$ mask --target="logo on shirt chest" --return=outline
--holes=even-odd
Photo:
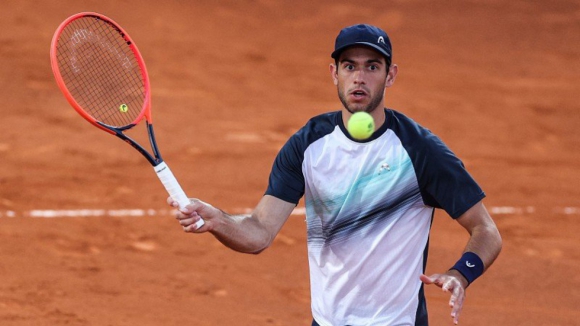
[[[380,175],[384,173],[389,172],[391,169],[390,165],[387,163],[385,162],[381,164],[379,168],[378,173]]]

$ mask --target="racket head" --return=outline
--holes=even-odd
[[[58,86],[69,103],[80,115],[92,124],[105,131],[114,134],[133,127],[144,118],[151,123],[151,95],[149,79],[144,61],[136,45],[127,32],[111,19],[101,14],[93,12],[82,12],[71,16],[62,22],[55,32],[51,43],[50,52],[51,67]]]

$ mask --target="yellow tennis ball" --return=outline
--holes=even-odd
[[[119,111],[125,113],[128,111],[128,106],[125,104],[121,104],[119,107]]]
[[[365,112],[357,112],[352,115],[348,121],[347,125],[347,129],[351,136],[355,139],[359,140],[363,140],[369,138],[373,134],[375,126],[373,117],[369,113]]]

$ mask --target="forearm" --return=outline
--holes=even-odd
[[[190,204],[180,209],[176,217],[180,222],[185,232],[196,233],[210,232],[222,243],[233,250],[245,253],[259,253],[269,246],[295,207],[294,203],[286,202],[273,196],[265,195],[251,214],[239,215],[231,215],[213,206],[198,199],[190,199]],[[168,202],[171,206],[177,208],[179,204],[169,197]],[[205,224],[198,229],[197,224],[200,218],[204,218]]]
[[[484,264],[484,270],[488,269],[498,256],[502,247],[502,239],[495,225],[484,225],[486,224],[474,227],[470,234],[470,238],[465,248],[464,252],[472,252],[478,255]]]
[[[456,276],[462,276],[459,278],[465,288],[488,269],[499,255],[502,245],[501,237],[497,228],[491,217],[480,201],[456,220],[468,231],[470,237],[465,248],[462,256],[451,269],[446,273]]]
[[[258,254],[271,244],[274,236],[255,218],[251,214],[239,215],[231,215],[223,212],[222,218],[219,219],[210,232],[222,243],[226,246],[238,252]]]

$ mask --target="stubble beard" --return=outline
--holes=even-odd
[[[360,109],[360,104],[349,104],[347,101],[346,96],[339,83],[337,87],[338,93],[339,98],[344,107],[348,111],[353,114],[356,112],[361,112],[361,111],[369,113],[373,112],[383,100],[384,96],[384,92],[378,92],[378,94],[371,98],[370,103]]]

